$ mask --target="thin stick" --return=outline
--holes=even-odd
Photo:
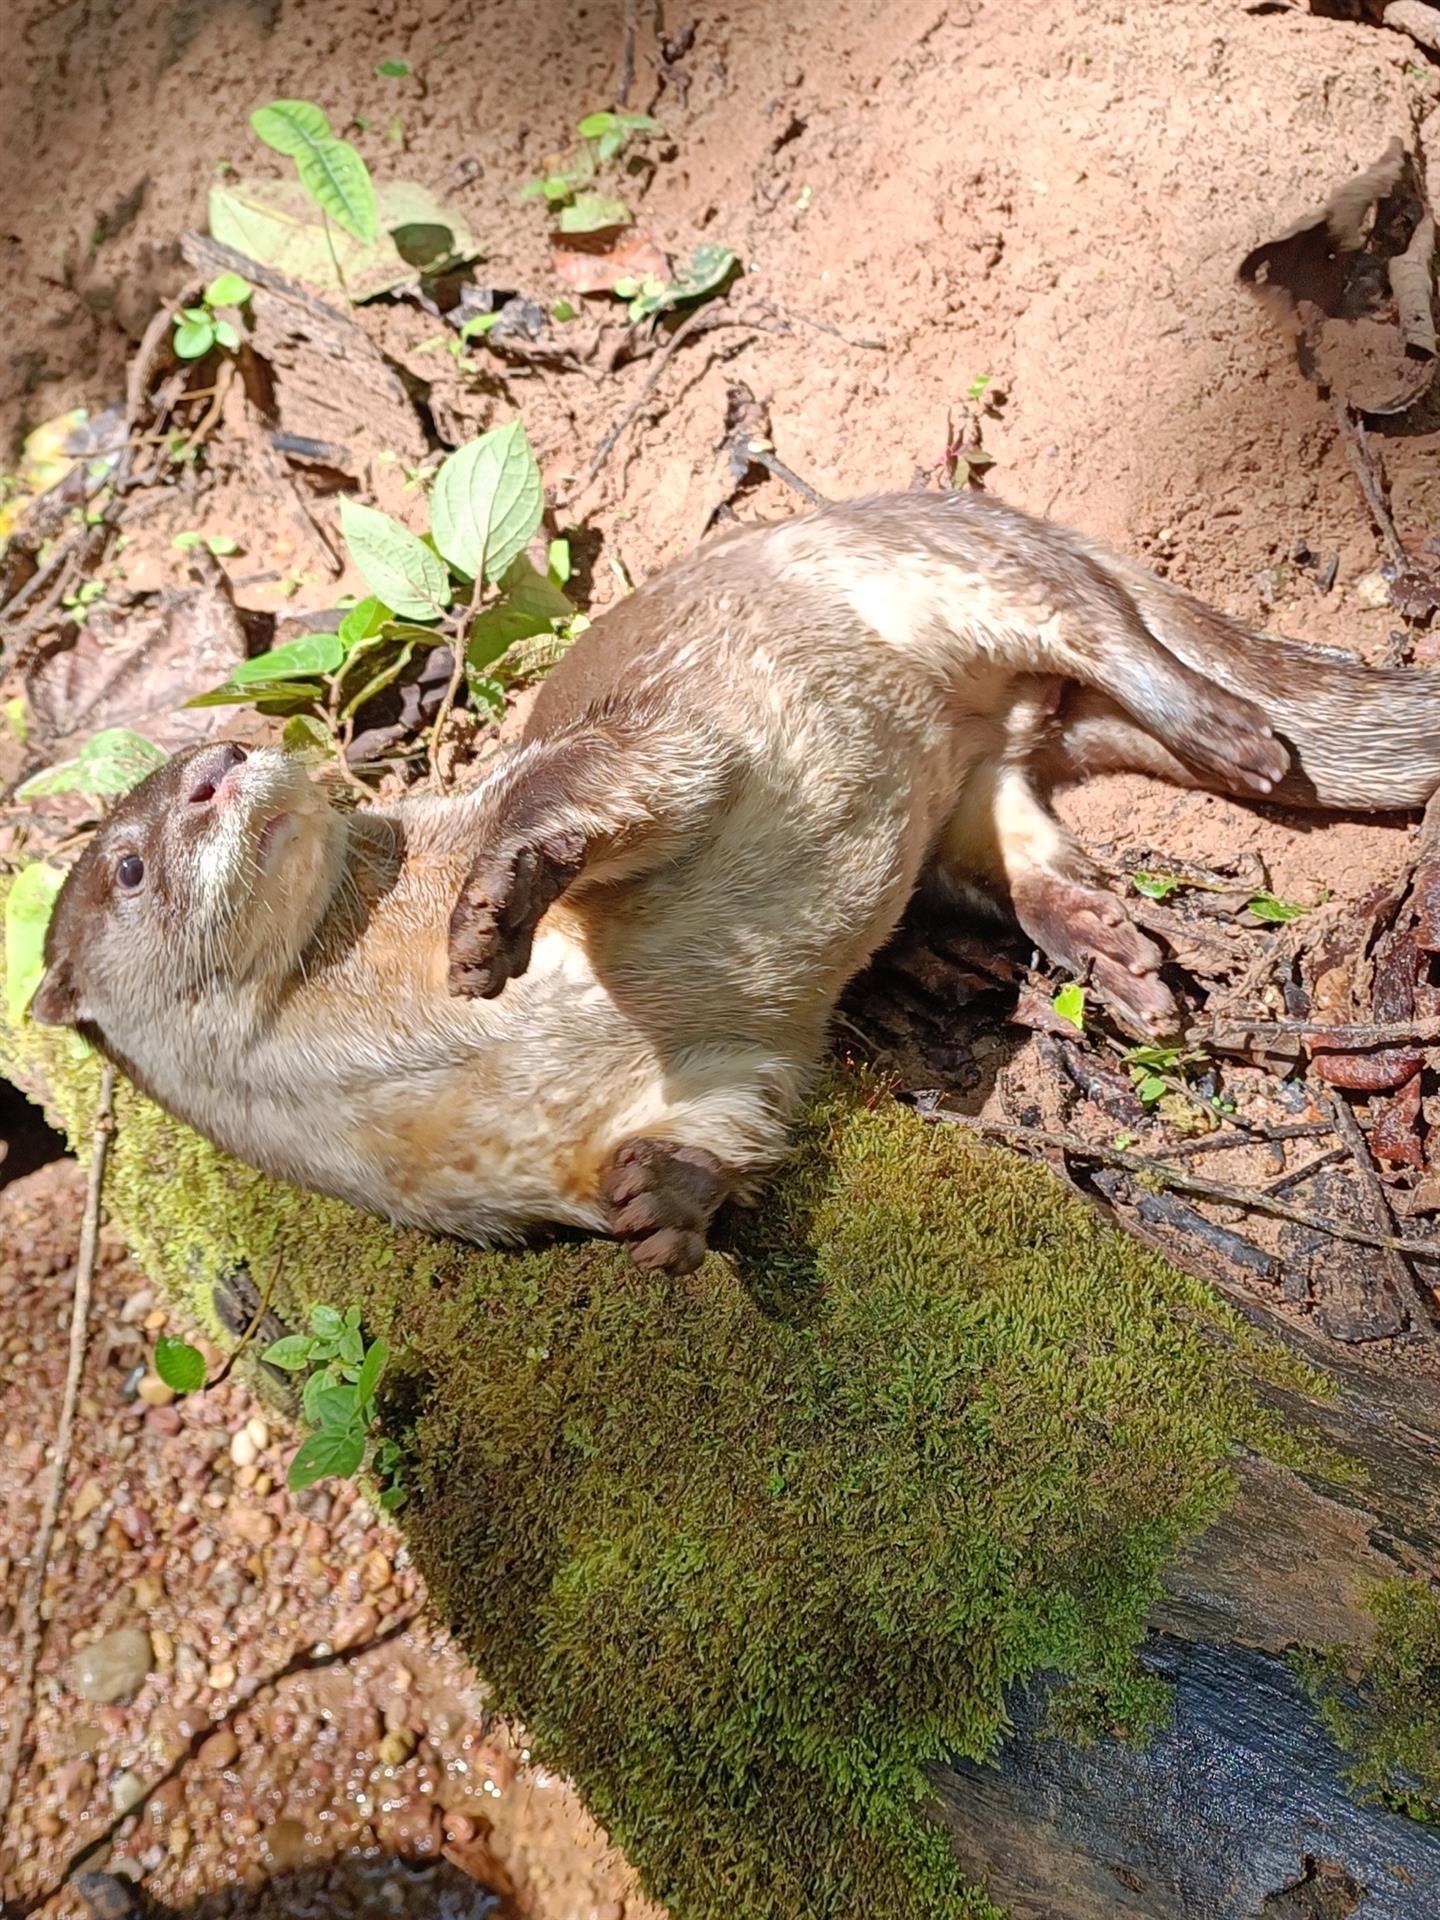
[[[1329,1103],[1335,1116],[1337,1133],[1348,1148],[1366,1197],[1367,1209],[1375,1226],[1386,1231],[1393,1229],[1394,1219],[1386,1192],[1375,1167],[1370,1148],[1353,1111],[1340,1093],[1330,1089]],[[1385,1248],[1384,1261],[1390,1286],[1401,1302],[1417,1300],[1422,1291],[1426,1296],[1411,1315],[1412,1327],[1434,1343],[1440,1336],[1428,1298],[1428,1289],[1423,1289],[1400,1250]]]
[[[961,1127],[980,1136],[1045,1150],[1062,1152],[1153,1179],[1165,1187],[1215,1201],[1263,1212],[1343,1241],[1440,1260],[1440,1240],[1421,1241],[1365,1230],[1317,1213],[1280,1202],[1263,1190],[1228,1185],[1185,1174],[1159,1161],[1146,1156],[1097,1145],[1072,1134],[1022,1126],[979,1121],[963,1115],[940,1111],[925,1117]]]
[[[636,0],[624,0],[623,11],[623,28],[620,72],[616,100],[617,106],[621,109],[627,108],[634,81],[636,57]]]
[[[272,1265],[260,1295],[254,1314],[242,1333],[239,1341],[224,1360],[216,1374],[204,1384],[202,1391],[209,1391],[226,1380],[258,1330],[268,1310],[282,1264],[277,1258]]]
[[[46,1571],[66,1481],[86,1340],[101,1213],[101,1190],[113,1127],[114,1067],[105,1065],[93,1131],[91,1160],[73,1294],[68,1361],[55,1439],[53,1465],[21,1605],[21,1659],[12,1701],[13,1715],[0,1772],[0,1833],[8,1817],[33,1704],[34,1685],[43,1636],[42,1603]]]
[[[618,441],[648,401],[669,362],[684,341],[704,324],[709,327],[718,324],[717,317],[702,306],[696,308],[680,323],[656,356],[654,363],[636,399],[603,438],[587,470],[582,487],[587,488],[593,483]]]
[[[1224,1034],[1310,1038],[1341,1049],[1360,1050],[1371,1047],[1426,1045],[1440,1043],[1440,1019],[1424,1019],[1398,1023],[1359,1023],[1332,1025],[1296,1019],[1250,1019],[1219,1015],[1213,1021],[1208,1031],[1193,1029],[1195,1036],[1204,1043],[1215,1045]]]

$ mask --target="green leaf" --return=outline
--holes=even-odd
[[[568,538],[558,537],[550,541],[547,552],[547,574],[550,581],[557,589],[563,589],[568,583],[572,570],[571,547]]]
[[[406,77],[410,74],[411,68],[407,62],[397,59],[387,59],[379,62],[375,69],[377,76],[396,79]]]
[[[204,546],[208,551],[217,556],[229,556],[241,551],[240,544],[234,537],[226,535],[205,535],[196,530],[186,530],[172,537],[170,545],[177,550],[188,551]]]
[[[75,757],[33,776],[16,790],[15,799],[22,800],[76,791],[95,796],[117,796],[128,792],[167,761],[167,754],[140,735],[123,728],[107,728],[92,737]]]
[[[1141,870],[1132,875],[1132,883],[1138,893],[1155,901],[1162,901],[1179,888],[1182,883],[1179,876],[1165,872]]]
[[[345,497],[340,504],[341,533],[359,570],[376,595],[397,614],[422,621],[440,618],[450,602],[452,593],[450,579],[440,559],[419,538],[389,515]]]
[[[719,244],[707,243],[696,248],[689,262],[676,273],[668,290],[671,301],[693,301],[702,299],[720,291],[737,265],[737,255],[733,249]]]
[[[357,1472],[363,1460],[365,1448],[364,1430],[352,1428],[338,1431],[325,1430],[311,1435],[298,1450],[291,1463],[287,1477],[287,1484],[291,1491],[300,1491],[327,1477],[349,1478]]]
[[[240,336],[231,322],[222,318],[214,322],[214,333],[216,342],[227,351],[236,351],[240,344]]]
[[[431,498],[432,528],[439,551],[458,572],[473,580],[483,564],[487,578],[498,581],[521,553],[539,526],[543,511],[543,490],[539,471],[520,420],[492,430],[448,457],[438,470]]]
[[[358,1407],[356,1388],[352,1385],[326,1387],[314,1397],[312,1417],[316,1425],[327,1430],[345,1429],[355,1424]]]
[[[20,1022],[45,973],[44,942],[54,903],[64,883],[65,873],[42,862],[33,862],[22,868],[7,891],[5,907],[6,1008],[12,1025]]]
[[[576,195],[572,204],[561,208],[558,218],[559,231],[563,233],[589,233],[631,225],[634,216],[621,200],[595,192],[581,192]]]
[[[306,760],[326,759],[334,749],[334,742],[328,730],[322,722],[312,716],[294,715],[286,721],[282,734],[282,748],[288,753]]]
[[[180,1339],[166,1336],[157,1340],[154,1353],[155,1370],[161,1380],[178,1394],[189,1394],[197,1391],[204,1385],[206,1368],[203,1356],[195,1347]]]
[[[205,708],[232,705],[247,705],[262,713],[276,715],[292,714],[323,699],[326,690],[322,682],[297,679],[282,679],[250,687],[238,686],[232,681],[183,703],[186,708]]]
[[[277,681],[293,680],[332,673],[342,663],[345,649],[338,633],[315,633],[301,636],[267,652],[240,663],[233,669],[230,684],[241,689],[251,689]]]
[[[550,311],[552,319],[559,324],[565,324],[574,320],[578,317],[578,309],[570,300],[562,298],[553,303]]]
[[[319,107],[307,101],[277,100],[252,112],[249,120],[254,131],[265,144],[280,154],[294,158],[302,152],[334,137],[326,116]]]
[[[364,245],[324,220],[298,180],[246,180],[211,187],[208,204],[208,225],[213,238],[315,288],[362,303],[414,281],[418,270],[431,273],[476,257],[474,236],[460,215],[439,204],[427,188],[410,180],[386,181],[375,186],[377,233],[372,244]]]
[[[1306,905],[1281,900],[1268,893],[1262,893],[1249,901],[1247,910],[1257,918],[1268,923],[1281,924],[1295,920],[1312,909]]]
[[[358,1368],[363,1363],[364,1351],[364,1343],[358,1327],[346,1325],[341,1335],[338,1349],[341,1360],[349,1366]]]
[[[588,115],[578,123],[577,131],[582,138],[602,138],[608,133],[619,133],[623,135],[639,132],[660,134],[663,130],[658,122],[648,114],[602,110]]]
[[[539,573],[523,553],[508,569],[502,580],[503,596],[499,603],[479,614],[471,624],[466,644],[466,669],[470,675],[481,675],[517,642],[554,629],[556,623],[568,619],[575,610],[566,596],[548,577]]]
[[[340,227],[364,245],[374,244],[378,228],[376,192],[368,169],[359,152],[346,141],[332,140],[305,149],[294,157],[299,179],[317,206]]]
[[[1085,1027],[1085,1015],[1086,997],[1085,990],[1079,983],[1071,982],[1060,987],[1052,999],[1053,1010],[1058,1016],[1083,1033]]]
[[[212,309],[224,306],[241,306],[249,300],[253,292],[252,284],[239,274],[227,271],[217,276],[206,289],[204,295],[205,305]]]
[[[323,1337],[336,1337],[343,1330],[345,1322],[338,1310],[326,1304],[320,1304],[313,1307],[310,1318],[313,1331]]]
[[[190,360],[202,358],[216,342],[216,325],[208,315],[201,321],[181,320],[177,323],[173,339],[174,351],[180,359]]]
[[[375,596],[368,596],[358,602],[346,612],[338,627],[338,636],[346,658],[358,647],[379,635],[392,616],[392,610]]]
[[[438,620],[448,606],[452,588],[444,565],[416,535],[386,514],[348,498],[340,500],[340,528],[353,561],[381,600],[409,620]]]
[[[407,1490],[400,1486],[391,1486],[380,1494],[378,1504],[381,1511],[394,1514],[403,1505],[407,1497]]]
[[[264,1363],[288,1372],[299,1372],[311,1364],[312,1342],[309,1336],[304,1334],[289,1334],[275,1341],[260,1356]]]
[[[367,1349],[355,1390],[359,1409],[365,1413],[373,1399],[390,1357],[390,1349],[384,1339],[378,1339]]]
[[[599,162],[604,164],[615,158],[623,149],[626,135],[622,129],[615,127],[602,133],[597,141],[596,152]]]
[[[1167,1092],[1167,1084],[1164,1079],[1154,1075],[1143,1075],[1136,1081],[1136,1092],[1143,1105],[1153,1105]]]

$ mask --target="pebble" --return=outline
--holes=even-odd
[[[254,1469],[259,1450],[247,1430],[243,1428],[232,1436],[229,1447],[230,1460],[238,1469]]]
[[[164,1586],[160,1578],[152,1573],[140,1576],[132,1582],[132,1591],[135,1605],[141,1612],[151,1612],[164,1601]]]
[[[278,1531],[278,1523],[274,1516],[260,1508],[236,1501],[230,1506],[225,1519],[226,1527],[235,1537],[251,1546],[262,1546],[272,1543]]]
[[[121,1307],[119,1317],[122,1324],[131,1325],[139,1324],[155,1305],[155,1294],[153,1289],[147,1287],[136,1291],[127,1296]]]
[[[133,1811],[145,1797],[145,1783],[132,1771],[128,1769],[118,1775],[112,1782],[110,1788],[110,1799],[112,1807],[116,1813],[123,1816]]]
[[[70,1518],[73,1524],[80,1523],[101,1504],[104,1498],[104,1488],[98,1479],[93,1477],[84,1482],[71,1505]]]
[[[202,1742],[196,1757],[200,1765],[212,1771],[221,1771],[231,1766],[239,1755],[239,1742],[234,1732],[227,1728],[222,1728]]]
[[[175,1406],[150,1406],[145,1413],[145,1424],[148,1430],[166,1437],[174,1437],[180,1433],[182,1424],[179,1411]]]
[[[78,1651],[65,1664],[63,1674],[66,1685],[81,1698],[93,1702],[108,1703],[127,1700],[137,1691],[152,1668],[154,1655],[150,1635],[139,1628],[118,1628]]]
[[[175,1398],[174,1390],[156,1375],[146,1374],[139,1383],[138,1392],[140,1398],[148,1407],[168,1407]]]
[[[168,1670],[173,1666],[175,1653],[173,1637],[163,1629],[153,1628],[150,1633],[150,1638],[156,1666],[162,1670]]]
[[[345,1651],[353,1648],[372,1638],[378,1629],[378,1615],[374,1606],[362,1606],[349,1612],[338,1622],[330,1641],[336,1651]]]
[[[304,1862],[307,1849],[307,1839],[303,1822],[292,1817],[283,1817],[271,1823],[261,1835],[260,1844],[262,1858],[273,1874],[293,1870]]]
[[[392,1570],[389,1558],[380,1549],[374,1549],[365,1556],[361,1568],[361,1577],[365,1590],[376,1595],[390,1584]]]
[[[418,1743],[415,1733],[407,1727],[394,1729],[383,1736],[377,1748],[377,1756],[382,1765],[388,1768],[397,1768],[404,1765],[413,1753]]]
[[[235,1685],[237,1674],[235,1664],[231,1661],[220,1661],[211,1666],[207,1675],[207,1684],[215,1691],[227,1691]]]
[[[269,1430],[265,1420],[258,1415],[252,1415],[246,1422],[244,1431],[258,1451],[264,1451],[269,1443]]]

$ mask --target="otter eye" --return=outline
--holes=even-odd
[[[123,890],[132,891],[139,887],[143,880],[145,871],[144,862],[139,855],[132,853],[122,857],[117,864],[115,872],[116,881]]]

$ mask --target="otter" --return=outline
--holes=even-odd
[[[34,1018],[78,1027],[148,1095],[244,1162],[401,1222],[484,1243],[514,1242],[546,1222],[619,1237],[640,1266],[686,1273],[701,1261],[712,1216],[777,1165],[840,992],[893,932],[917,886],[992,903],[1142,1038],[1173,1031],[1178,1010],[1161,973],[1163,957],[1046,805],[1054,786],[1099,770],[1138,769],[1184,785],[1286,804],[1380,811],[1420,807],[1440,782],[1440,681],[1422,672],[1383,671],[1250,630],[1074,533],[976,494],[884,496],[724,533],[599,616],[540,690],[521,740],[471,792],[339,812],[283,753],[214,743],[179,754],[116,805],[73,866],[54,909]]]

